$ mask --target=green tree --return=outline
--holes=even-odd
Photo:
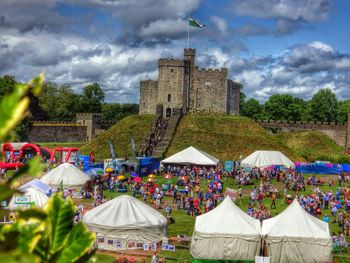
[[[89,112],[100,113],[102,109],[102,104],[104,100],[105,94],[99,84],[95,83],[94,83],[84,87],[82,95],[80,99],[80,108],[81,112]]]
[[[328,122],[336,121],[337,117],[338,109],[338,102],[336,98],[336,95],[329,89],[321,89],[313,96],[310,102],[310,118],[315,121],[319,121]]]
[[[262,118],[263,107],[256,99],[252,98],[242,103],[241,106],[241,115],[248,117],[252,119],[258,119]]]
[[[346,122],[347,120],[347,116],[349,112],[350,114],[350,100],[344,100],[346,101],[342,101],[338,102],[338,106],[337,121],[340,122]]]
[[[284,94],[275,94],[270,97],[264,104],[264,110],[267,118],[275,120],[290,120],[295,121],[304,119],[306,114],[307,106],[306,102],[300,98],[296,98],[290,95]]]

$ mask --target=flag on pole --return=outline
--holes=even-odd
[[[197,21],[191,17],[189,17],[189,26],[193,27],[202,28],[206,26],[203,24],[201,24]]]
[[[59,185],[59,188],[62,193],[64,189],[63,188],[63,181],[62,179]]]
[[[109,142],[110,150],[112,161],[116,158],[116,155],[113,143],[110,139]]]

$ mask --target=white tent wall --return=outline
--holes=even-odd
[[[98,230],[88,226],[89,230],[97,233],[97,243],[98,249],[107,250],[112,250],[110,251],[117,250],[134,249],[137,247],[128,247],[129,242],[140,243],[146,243],[150,244],[157,243],[165,239],[167,230],[166,226],[160,227],[147,228],[130,230],[119,230],[115,229],[111,230],[102,229]]]
[[[271,263],[292,263],[296,262],[301,263],[307,263],[311,262],[324,263],[330,262],[332,253],[332,242],[331,238],[327,239],[311,238],[276,237],[267,237],[266,240],[268,248],[268,251]]]
[[[191,246],[190,251],[193,257],[199,259],[226,260],[250,260],[254,261],[256,255],[259,255],[261,243],[260,244],[261,239],[259,235],[254,236],[234,235],[223,235],[225,234],[216,235],[194,232],[192,238]]]

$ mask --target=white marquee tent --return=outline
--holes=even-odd
[[[256,151],[251,154],[241,161],[241,166],[244,167],[254,168],[255,167],[261,168],[266,167],[273,165],[279,165],[284,166],[287,168],[294,168],[295,166],[293,162],[287,157],[282,153],[278,151]]]
[[[50,186],[55,190],[57,190],[62,182],[64,188],[80,188],[85,186],[86,182],[90,180],[91,178],[86,174],[73,165],[69,163],[63,163],[43,176],[42,176],[40,180],[44,183]]]
[[[271,263],[275,263],[279,262],[283,263],[296,262],[304,263],[309,262],[330,262],[332,250],[332,240],[329,232],[329,228],[328,224],[307,213],[301,206],[297,200],[294,200],[282,213],[272,218],[263,221],[262,232],[266,239]]]
[[[219,163],[218,159],[200,150],[199,150],[192,146],[189,147],[163,160],[162,163],[167,164],[183,164],[198,165],[215,166]]]
[[[259,255],[261,236],[261,229],[259,220],[253,218],[244,212],[234,204],[235,203],[228,196],[221,204],[211,211],[203,215],[196,217],[195,227],[191,244],[191,254],[198,261],[207,259],[216,260],[254,260],[256,255]]]
[[[129,249],[133,249],[136,243],[156,243],[166,238],[167,224],[167,219],[160,213],[146,204],[133,197],[126,195],[122,195],[111,200],[97,207],[92,209],[85,214],[82,220],[89,230],[97,233],[98,248],[108,250]]]
[[[38,179],[35,179],[19,187],[19,190],[23,192],[29,188],[34,188],[40,191],[46,195],[49,196],[51,196],[52,192],[52,188],[44,183]]]
[[[24,193],[14,195],[9,203],[8,208],[12,210],[19,208],[23,208],[38,207],[42,208],[47,202],[49,198],[43,193],[40,191],[34,188],[27,188]]]

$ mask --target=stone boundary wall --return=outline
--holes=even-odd
[[[293,121],[259,120],[254,121],[264,128],[269,130],[273,130],[273,129],[277,132],[285,132],[308,131],[319,131],[327,135],[335,141],[339,146],[344,147],[350,147],[350,130],[348,126],[350,125],[350,115],[348,115],[348,123],[325,122],[321,122],[309,121],[311,122],[303,121]]]
[[[83,125],[76,124],[54,123],[41,123],[32,123],[28,135],[28,140],[31,142],[83,142],[87,140],[87,127]]]

